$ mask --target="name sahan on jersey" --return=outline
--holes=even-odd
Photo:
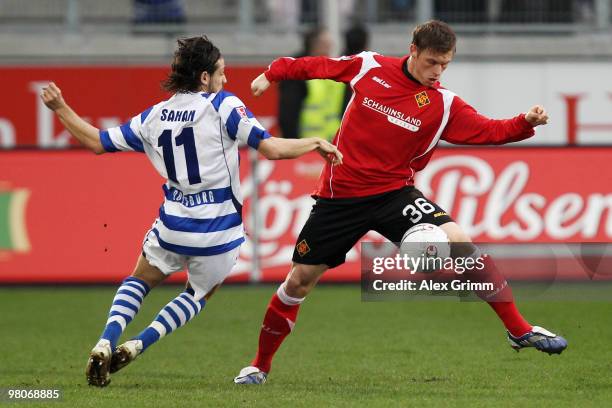
[[[368,97],[363,98],[362,105],[378,113],[386,116],[389,122],[413,132],[417,132],[420,128],[421,124],[421,120],[410,116],[389,106],[386,106]]]
[[[178,110],[178,111],[166,109],[162,109],[160,119],[160,121],[177,122],[185,122],[189,121],[193,122],[195,118],[195,110]]]

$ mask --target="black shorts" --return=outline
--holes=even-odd
[[[454,220],[437,205],[425,198],[421,192],[412,185],[397,190],[372,196],[356,198],[326,199],[320,198],[314,204],[309,217],[301,231],[293,255],[293,262],[311,265],[325,264],[332,268],[344,263],[347,252],[370,230],[376,231],[392,242],[400,242],[407,229],[421,223],[430,223],[438,226]]]

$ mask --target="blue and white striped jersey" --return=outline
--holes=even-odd
[[[161,246],[169,251],[192,256],[204,256],[224,253],[240,245],[244,240],[241,210],[243,200],[240,187],[238,144],[242,142],[257,150],[260,141],[271,136],[238,98],[225,90],[217,93],[178,93],[146,110],[121,126],[100,131],[100,140],[107,152],[136,151],[145,153],[158,171],[167,181],[163,187],[165,199],[153,228]]]

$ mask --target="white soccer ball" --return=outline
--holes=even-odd
[[[450,242],[446,233],[439,227],[435,225],[427,223],[422,223],[410,228],[404,235],[400,247],[400,255],[411,258],[413,265],[417,265],[414,269],[415,272],[432,272],[441,269],[439,266],[444,264],[445,259],[450,258]],[[417,259],[422,260],[417,264]]]

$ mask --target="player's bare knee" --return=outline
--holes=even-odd
[[[155,287],[165,279],[168,277],[164,274],[156,267],[150,265],[145,257],[141,255],[136,266],[136,267],[131,276],[139,279],[143,281],[151,288]]]
[[[305,297],[310,291],[312,287],[307,280],[302,279],[301,277],[295,276],[288,276],[285,282],[285,290],[288,296],[299,298]]]
[[[291,271],[285,281],[285,290],[289,296],[300,298],[305,297],[312,289],[320,276],[327,268],[323,265],[312,265],[294,264]]]
[[[156,286],[164,280],[166,276],[162,274],[161,275],[157,275],[140,272],[136,271],[130,276],[132,276],[141,280],[145,282],[151,289]]]

